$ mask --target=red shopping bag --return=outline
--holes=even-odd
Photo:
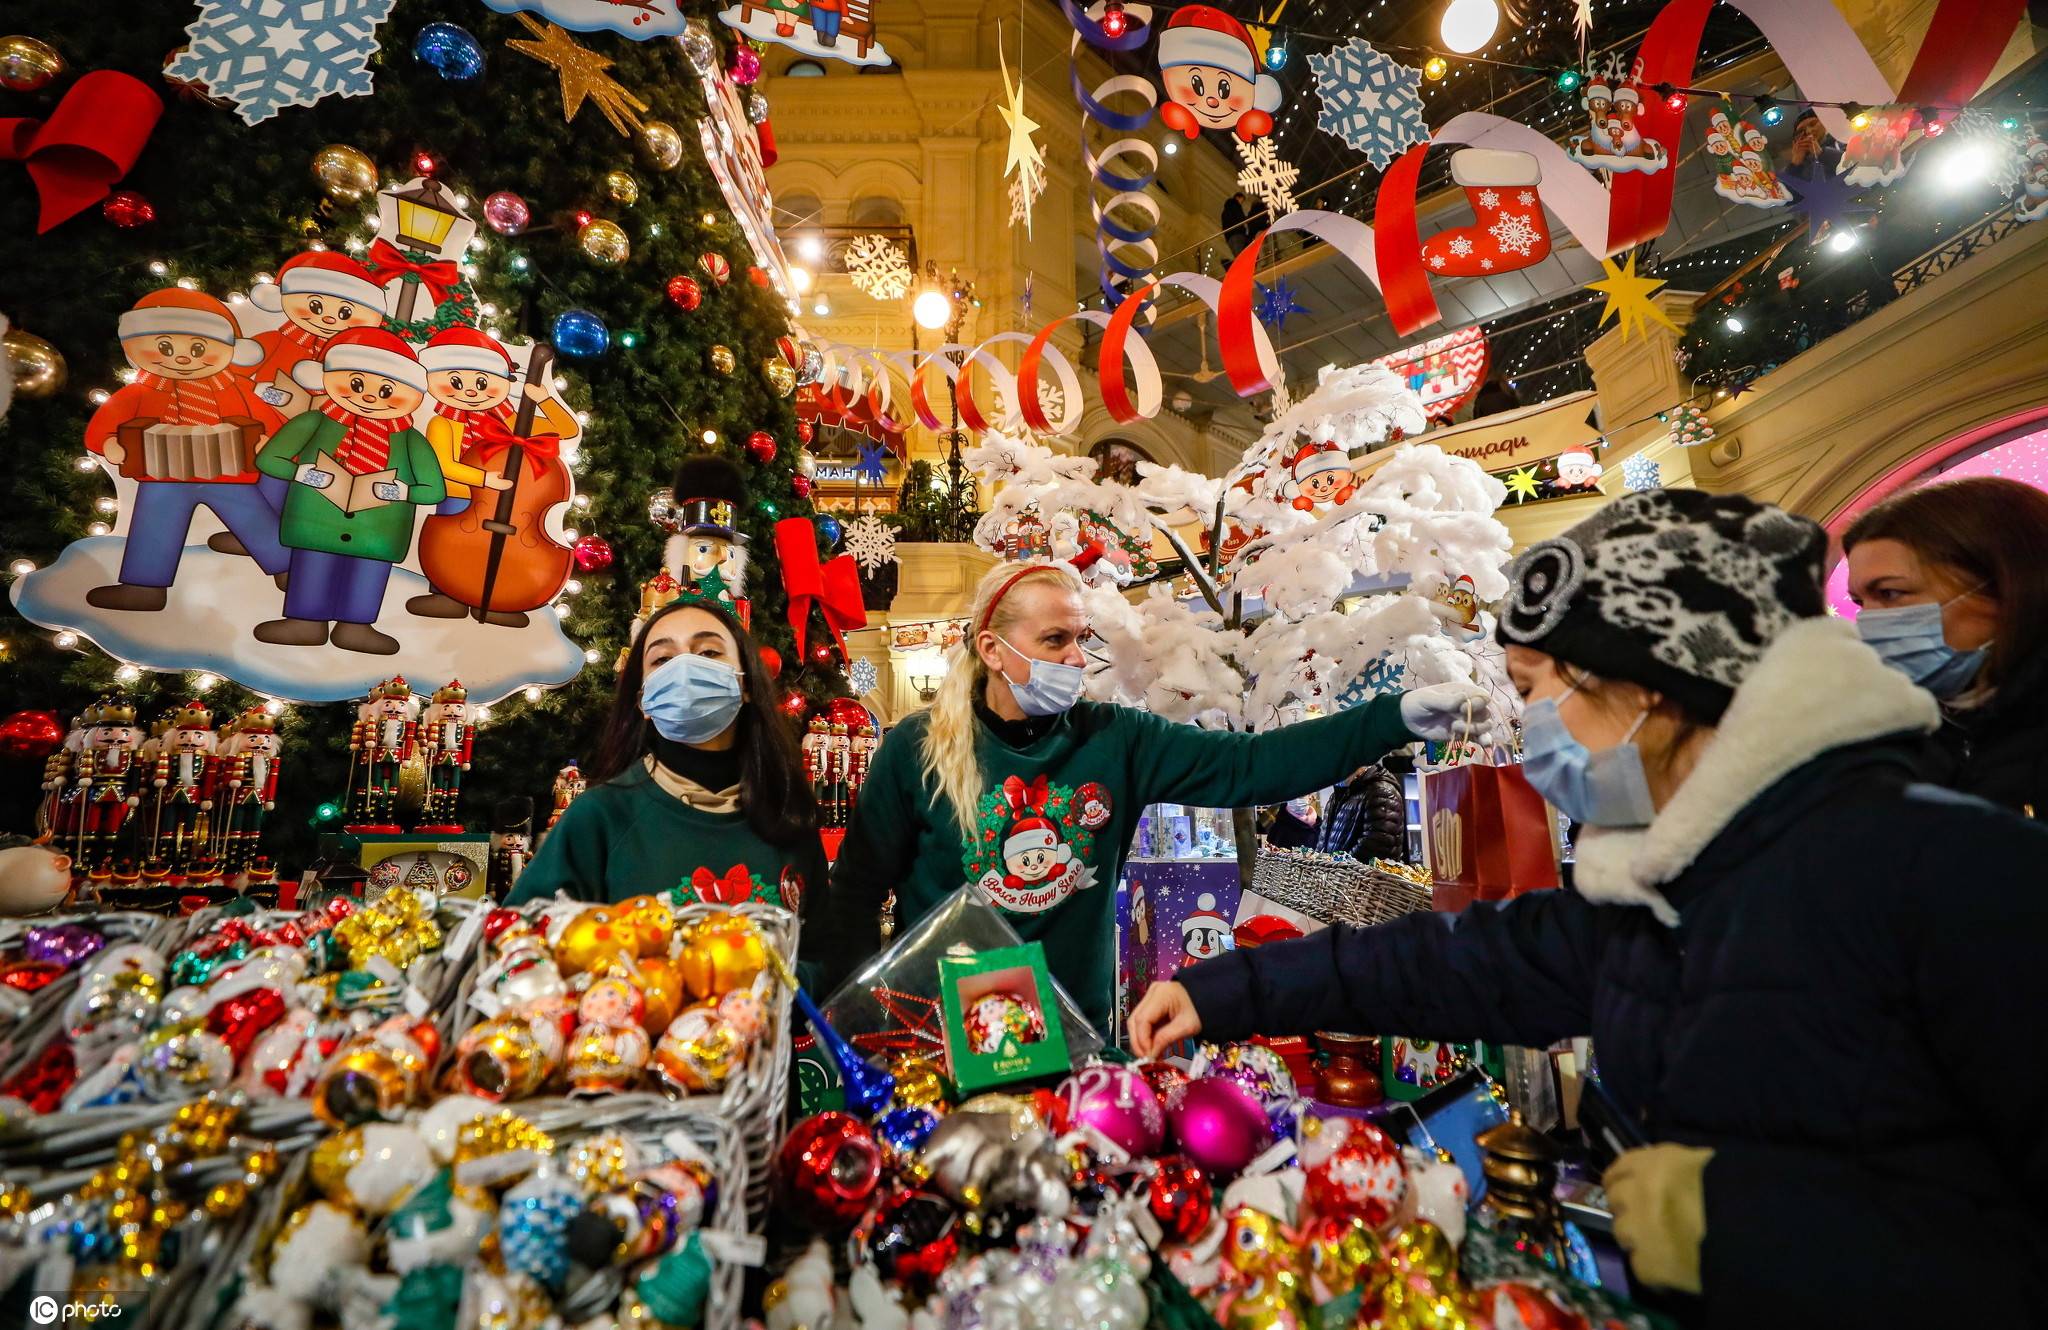
[[[1518,765],[1471,764],[1425,773],[1421,777],[1423,832],[1426,860],[1433,876],[1433,905],[1440,911],[1460,911],[1475,900],[1502,900],[1531,891],[1561,886],[1554,821],[1544,800],[1531,786]]]

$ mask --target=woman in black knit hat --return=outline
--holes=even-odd
[[[2048,1268],[2048,1222],[2034,1199],[2048,1180],[2048,1065],[2035,1055],[2048,1022],[2048,897],[2041,892],[2048,831],[1983,802],[1915,784],[1914,757],[1939,720],[1935,703],[1822,610],[1823,531],[1806,520],[1740,497],[1674,490],[1629,495],[1516,561],[1498,623],[1512,678],[1525,701],[1525,774],[1582,828],[1571,888],[1363,929],[1343,927],[1201,963],[1147,993],[1130,1022],[1140,1056],[1197,1033],[1220,1039],[1341,1027],[1536,1046],[1590,1033],[1607,1089],[1654,1144],[1623,1153],[1604,1181],[1638,1283],[1675,1291],[1687,1324],[1740,1327],[1901,1324],[1934,1286],[1968,1296],[1972,1321],[2033,1324],[2037,1272]],[[1966,1269],[1936,1255],[1943,1240],[1965,1244]]]

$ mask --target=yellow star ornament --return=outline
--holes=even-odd
[[[1005,104],[998,108],[1009,129],[1004,177],[1015,176],[1023,192],[1023,220],[1030,235],[1030,204],[1035,195],[1037,181],[1044,171],[1043,153],[1031,135],[1040,126],[1026,115],[1022,79],[1013,84],[1002,47],[999,28],[999,61],[1005,89]]]
[[[640,127],[638,112],[649,110],[649,105],[628,91],[606,72],[614,61],[578,45],[562,28],[521,13],[514,15],[538,40],[509,40],[507,46],[556,69],[559,75],[565,121],[572,121],[587,98],[593,102],[623,137]]]
[[[1519,504],[1529,498],[1537,497],[1539,490],[1539,483],[1534,466],[1526,466],[1510,472],[1503,479],[1509,493]]]
[[[1603,326],[1611,318],[1615,318],[1625,340],[1653,320],[1677,333],[1677,327],[1649,298],[1666,284],[1663,280],[1636,275],[1636,254],[1631,250],[1624,265],[1617,265],[1610,259],[1601,259],[1604,279],[1586,284],[1585,289],[1602,293],[1606,299],[1598,323]]]

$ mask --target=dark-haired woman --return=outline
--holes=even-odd
[[[807,896],[825,887],[827,871],[817,830],[816,809],[791,729],[778,712],[779,693],[748,633],[723,609],[678,601],[649,618],[621,673],[612,711],[588,767],[591,785],[547,836],[511,895],[511,904],[563,893],[597,903],[681,888],[684,896],[724,905],[757,899],[801,912]]]
[[[1942,706],[1944,724],[1937,736],[1944,768],[1928,773],[1944,784],[2035,817],[2048,816],[2048,494],[2013,479],[1982,477],[1929,485],[1888,499],[1856,519],[1843,538],[1859,632],[1885,660],[1934,694]]]

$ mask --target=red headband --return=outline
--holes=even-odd
[[[1051,572],[1055,570],[1045,565],[1032,565],[1022,568],[1005,581],[991,598],[980,623],[974,631],[977,636],[980,631],[987,630],[991,624],[994,612],[1002,599],[1018,582],[1035,573]]]

